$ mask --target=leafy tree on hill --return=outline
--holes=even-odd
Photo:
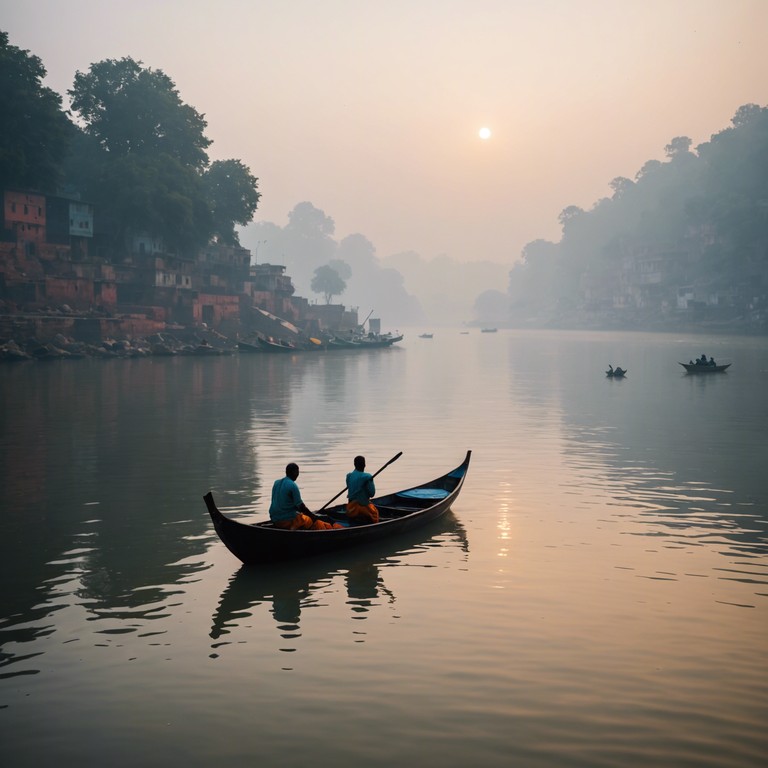
[[[523,258],[510,272],[509,296],[512,307],[522,312],[538,307],[548,310],[556,299],[561,307],[611,306],[614,296],[628,297],[628,282],[637,295],[642,291],[654,306],[674,306],[676,290],[683,285],[698,285],[702,291],[718,292],[756,307],[768,302],[768,109],[750,103],[737,109],[730,127],[712,136],[710,140],[691,150],[691,138],[677,135],[664,148],[667,161],[648,160],[632,180],[617,176],[610,184],[612,195],[599,200],[588,210],[568,205],[559,216],[563,236],[558,244],[529,243],[523,251]],[[659,265],[653,281],[644,280],[631,266],[647,269],[654,261]]]
[[[39,58],[9,43],[8,33],[0,31],[0,142],[0,189],[11,187],[53,192],[61,176],[61,167],[74,132],[72,124],[61,108],[61,97],[41,83],[47,72]]]

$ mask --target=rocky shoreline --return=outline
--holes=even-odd
[[[227,339],[218,334],[202,337],[197,334],[192,334],[183,338],[167,333],[156,333],[148,337],[122,340],[107,339],[95,344],[80,341],[58,334],[49,342],[43,342],[33,338],[18,342],[12,339],[0,340],[0,361],[9,363],[35,361],[70,360],[87,358],[106,359],[125,359],[158,356],[192,355],[211,356],[234,354],[237,350],[236,346]]]

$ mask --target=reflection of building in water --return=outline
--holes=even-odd
[[[378,599],[386,595],[386,603],[393,604],[397,597],[387,588],[381,576],[380,567],[383,563],[393,567],[425,552],[459,548],[464,557],[469,550],[465,532],[451,512],[433,524],[391,540],[372,545],[362,550],[335,553],[334,558],[316,558],[306,561],[281,563],[263,567],[243,566],[235,573],[223,593],[213,618],[210,636],[215,642],[215,649],[227,644],[225,636],[236,632],[246,619],[250,626],[255,606],[268,604],[282,639],[293,640],[301,637],[301,611],[309,607],[321,606],[321,596],[335,580],[343,576],[347,594],[346,604],[351,606],[353,620],[365,619],[371,610],[383,603]],[[289,652],[299,650],[294,646],[281,649]],[[357,632],[356,641],[362,643]]]

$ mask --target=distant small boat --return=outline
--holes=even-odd
[[[692,373],[699,374],[724,372],[730,367],[731,363],[716,365],[697,363],[688,363],[688,364],[680,362],[679,364],[685,368],[688,373]]]
[[[495,333],[497,332],[497,328],[484,328],[480,330],[483,333]]]
[[[627,371],[626,369],[622,369],[621,367],[614,368],[616,369],[611,368],[606,372],[606,376],[610,378],[622,378],[626,375]]]
[[[423,333],[419,335],[419,338],[427,339],[431,339],[433,338],[433,334],[431,333]]]

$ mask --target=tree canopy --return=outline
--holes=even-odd
[[[202,114],[182,101],[173,80],[160,70],[145,67],[130,57],[117,60],[109,59],[93,64],[86,73],[77,72],[70,92],[72,110],[77,114],[81,129],[70,171],[74,180],[88,198],[99,201],[99,217],[115,238],[114,247],[119,248],[131,233],[146,232],[162,237],[167,250],[179,253],[192,253],[212,239],[227,245],[240,245],[235,226],[251,222],[259,201],[258,180],[241,161],[234,159],[209,163],[207,150],[211,143],[204,133],[207,124]]]
[[[329,264],[318,267],[315,271],[312,279],[311,286],[313,292],[323,294],[327,305],[330,304],[332,298],[343,293],[346,288],[346,282],[333,267]]]
[[[559,243],[532,242],[523,249],[523,259],[510,272],[509,298],[525,316],[555,316],[562,307],[609,307],[627,301],[637,307],[676,307],[678,288],[695,285],[701,297],[720,293],[745,307],[768,304],[768,109],[750,103],[738,108],[729,126],[692,150],[692,139],[677,135],[663,148],[667,161],[648,160],[632,180],[620,176],[609,183],[613,195],[598,200],[588,211],[571,204],[560,213],[562,237]]]
[[[182,101],[174,83],[163,71],[143,67],[142,63],[127,57],[119,60],[109,59],[91,65],[88,73],[76,72],[72,89],[68,91],[72,110],[78,114],[86,132],[94,138],[105,151],[115,156],[123,156],[131,154],[166,155],[185,165],[200,171],[208,165],[207,147],[212,143],[204,134],[207,124],[202,115]]]
[[[62,98],[52,90],[41,84],[47,72],[39,57],[10,44],[7,32],[0,31],[0,152],[0,188],[15,187],[52,192],[61,177],[62,166],[74,132],[71,122],[61,108]]]
[[[214,161],[202,177],[207,199],[211,207],[213,223],[213,233],[221,243],[229,245],[239,245],[239,238],[235,228],[236,224],[244,226],[251,221],[256,210],[261,196],[258,190],[258,181],[240,160],[232,159],[223,161]]]

